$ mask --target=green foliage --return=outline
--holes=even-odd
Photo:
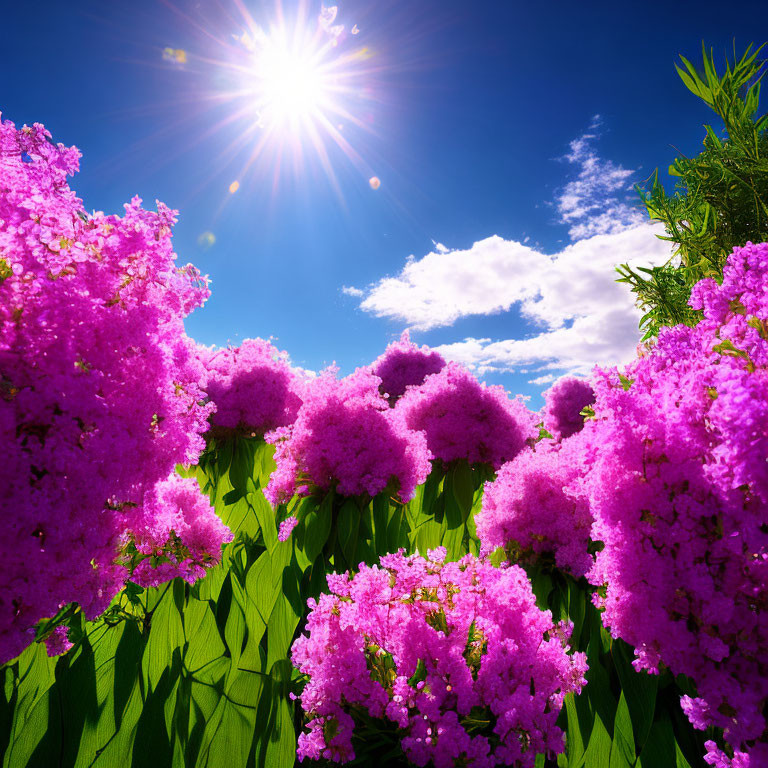
[[[660,267],[633,269],[626,264],[619,267],[620,281],[628,283],[645,313],[641,321],[646,338],[657,335],[660,326],[682,323],[695,325],[700,315],[687,305],[692,285],[706,276],[720,281],[725,260],[735,246],[768,241],[768,114],[758,115],[764,60],[757,58],[764,46],[754,50],[751,44],[739,59],[734,50],[733,61],[726,59],[725,71],[718,75],[713,54],[702,47],[703,69],[700,73],[689,60],[680,56],[683,66],[676,69],[685,86],[713,110],[724,126],[720,135],[711,125],[705,125],[704,151],[692,158],[680,155],[669,168],[669,173],[676,181],[674,194],[667,194],[656,171],[649,181],[650,186],[637,187],[651,219],[663,223],[667,234],[659,237],[674,245],[674,258]]]
[[[494,474],[461,462],[438,465],[406,506],[387,493],[371,498],[342,498],[333,492],[297,499],[273,511],[260,492],[274,467],[272,447],[259,440],[241,438],[209,447],[199,466],[181,471],[196,478],[222,518],[237,532],[234,541],[225,548],[221,562],[193,587],[179,580],[149,590],[129,584],[97,622],[86,623],[81,612],[68,605],[56,620],[67,620],[74,646],[70,652],[52,660],[38,642],[2,670],[3,694],[0,698],[0,754],[3,768],[50,766],[222,768],[289,768],[295,764],[296,737],[302,725],[291,696],[299,693],[304,681],[289,661],[290,649],[306,618],[306,601],[326,589],[325,574],[377,561],[382,554],[404,547],[409,553],[445,545],[450,561],[479,549],[473,520],[481,505],[484,484]],[[567,750],[556,761],[537,755],[536,768],[648,768],[702,768],[703,736],[693,730],[678,707],[681,693],[694,693],[686,680],[634,672],[632,649],[606,632],[586,580],[575,581],[543,561],[528,570],[539,606],[573,625],[571,647],[588,654],[588,684],[580,696],[567,696],[559,722],[566,734]],[[371,718],[359,707],[352,766],[407,767],[395,724]],[[277,541],[277,523],[290,515],[299,520],[289,540]],[[477,709],[463,719],[469,729],[487,721],[491,713]],[[393,662],[387,653],[376,662],[385,666],[371,674],[390,674]],[[423,664],[409,682],[414,686],[426,673]],[[473,666],[480,662],[475,649],[466,655]],[[491,558],[497,565],[504,554],[500,549]],[[50,626],[41,626],[41,641]]]
[[[444,466],[437,462],[424,485],[418,487],[415,498],[405,506],[409,531],[406,549],[409,553],[418,552],[426,556],[427,550],[442,546],[446,547],[448,561],[455,561],[466,553],[478,554],[479,548],[474,519],[481,506],[484,483],[494,479],[494,474],[487,468],[470,466],[466,461],[460,460]]]
[[[554,618],[574,622],[570,643],[574,650],[586,652],[588,660],[587,685],[578,697],[568,694],[558,723],[566,734],[567,750],[554,761],[542,761],[544,768],[556,765],[561,768],[639,768],[643,766],[657,768],[704,768],[704,741],[713,736],[712,732],[701,733],[694,730],[681,711],[679,701],[681,695],[694,693],[684,678],[674,678],[668,670],[657,676],[635,671],[632,665],[634,651],[623,641],[614,639],[602,625],[601,612],[594,606],[590,587],[583,578],[577,581],[555,570],[530,567],[529,571],[539,607],[550,610]]]

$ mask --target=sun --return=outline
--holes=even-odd
[[[279,4],[276,21],[268,27],[259,26],[251,20],[247,28],[236,40],[247,55],[237,66],[240,96],[244,91],[253,113],[255,126],[262,132],[262,143],[276,141],[284,145],[289,141],[295,148],[309,140],[318,149],[323,138],[330,138],[342,147],[346,143],[338,128],[342,123],[361,124],[349,106],[358,99],[365,75],[366,52],[358,47],[349,47],[344,26],[334,24],[337,8],[322,6],[321,16],[306,16],[307,7],[300,3],[298,15],[291,19],[285,17]]]
[[[272,11],[260,8],[265,18],[255,19],[244,0],[233,0],[232,15],[223,29],[220,20],[200,26],[205,52],[195,56],[194,62],[207,77],[204,98],[215,110],[217,117],[207,134],[223,130],[229,138],[215,159],[222,170],[235,162],[239,167],[228,180],[229,200],[250,176],[265,188],[264,180],[271,176],[273,192],[282,178],[292,175],[295,181],[313,180],[321,171],[341,195],[337,170],[347,175],[352,167],[366,180],[374,173],[364,156],[366,142],[378,136],[377,117],[381,94],[379,82],[383,68],[365,37],[371,33],[337,19],[338,8],[321,0],[293,0],[286,9],[282,0],[276,0]]]
[[[294,36],[293,40],[288,38],[284,29],[277,29],[269,36],[265,35],[258,49],[254,51],[253,68],[253,105],[259,120],[266,130],[287,129],[298,133],[309,124],[325,118],[327,113],[334,111],[333,96],[334,79],[329,69],[329,62],[325,60],[325,46],[318,46],[316,42],[303,36]]]

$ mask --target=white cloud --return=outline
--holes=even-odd
[[[542,362],[548,367],[586,374],[595,363],[612,364],[629,359],[639,339],[638,326],[640,314],[626,285],[616,283],[615,265],[627,262],[635,267],[663,263],[670,257],[669,245],[655,237],[660,228],[647,222],[618,232],[597,235],[572,243],[551,256],[517,242],[496,236],[477,242],[470,249],[428,254],[419,260],[410,258],[399,275],[383,279],[369,289],[360,307],[377,315],[403,321],[419,331],[449,325],[468,315],[487,315],[509,310],[516,304],[525,318],[541,331],[527,338],[499,341],[471,338],[437,348],[441,353],[484,374],[491,371],[509,371],[526,364]]]
[[[364,296],[364,291],[360,289],[353,286],[342,286],[341,291],[344,294],[353,297],[359,298]]]
[[[475,244],[469,249],[440,252],[436,250],[417,260],[411,256],[399,275],[381,280],[370,288],[360,307],[378,316],[400,320],[417,330],[424,330],[452,324],[461,317],[474,314],[487,315],[509,310],[513,304],[535,294],[537,278],[545,268],[550,258],[520,243],[493,236]]]
[[[573,241],[599,234],[613,233],[641,223],[647,218],[635,195],[630,195],[633,185],[629,180],[637,171],[628,169],[600,157],[593,144],[599,137],[599,131],[602,121],[599,115],[595,115],[586,134],[570,142],[570,150],[562,159],[578,167],[578,174],[563,187],[555,200],[561,223],[570,225],[569,234]],[[629,197],[635,204],[627,202]]]
[[[649,221],[639,206],[630,206],[627,201],[632,171],[600,157],[593,146],[601,122],[597,115],[586,133],[572,142],[565,159],[577,166],[577,174],[561,190],[555,201],[562,223],[569,224],[571,242],[554,254],[545,254],[527,236],[522,243],[492,235],[463,250],[451,250],[433,239],[433,250],[421,258],[409,257],[399,274],[381,279],[359,293],[361,309],[377,316],[397,320],[422,331],[451,325],[466,316],[498,314],[516,307],[531,326],[530,336],[514,339],[469,338],[436,348],[447,358],[461,362],[482,375],[489,372],[513,372],[530,365],[543,374],[529,383],[544,384],[551,380],[547,371],[587,374],[595,364],[609,365],[624,362],[633,356],[639,337],[638,324],[641,315],[627,286],[616,282],[615,266],[626,263],[634,267],[663,264],[672,256],[669,245],[656,237],[664,228]]]
[[[557,377],[553,374],[546,374],[528,381],[529,384],[540,386],[553,382]]]
[[[609,365],[625,362],[632,357],[639,339],[638,326],[639,314],[632,308],[613,308],[595,311],[592,315],[579,317],[570,326],[544,332],[527,338],[496,341],[469,338],[454,344],[443,345],[436,348],[445,357],[462,363],[481,374],[490,371],[515,371],[519,366],[534,363],[544,363],[545,368],[572,373],[588,375],[595,364]]]

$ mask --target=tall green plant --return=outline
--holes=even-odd
[[[765,61],[758,57],[764,45],[753,51],[750,44],[738,60],[734,46],[733,62],[727,58],[725,72],[718,74],[713,53],[702,46],[703,71],[699,72],[690,61],[681,56],[683,67],[675,66],[685,86],[713,110],[724,126],[720,134],[710,125],[705,125],[704,151],[692,158],[680,155],[669,168],[669,174],[676,180],[674,193],[668,194],[660,181],[657,170],[646,184],[638,187],[651,220],[663,222],[666,234],[658,236],[674,245],[674,254],[670,262],[662,266],[634,270],[626,264],[619,267],[620,281],[628,283],[645,313],[641,321],[646,338],[657,335],[661,326],[697,322],[698,314],[687,305],[693,283],[707,276],[720,280],[725,259],[735,246],[768,240],[768,113],[758,116],[761,84]]]
[[[302,676],[290,664],[290,646],[303,627],[307,600],[325,589],[325,574],[376,562],[381,555],[403,546],[410,553],[444,545],[451,560],[478,549],[474,519],[481,506],[485,480],[492,479],[491,470],[458,461],[445,465],[438,463],[413,500],[404,505],[385,492],[374,498],[344,498],[332,492],[297,498],[273,511],[261,491],[274,470],[273,447],[257,439],[242,438],[212,444],[198,465],[184,471],[197,478],[223,520],[235,531],[235,540],[225,548],[221,562],[193,586],[178,579],[153,589],[130,585],[100,619],[87,623],[79,611],[70,620],[73,649],[65,655],[50,659],[39,642],[0,670],[0,760],[2,768],[148,766],[191,768],[290,768],[295,765],[296,736],[303,724],[291,698],[302,686]],[[589,655],[588,685],[579,697],[567,696],[559,723],[567,735],[567,751],[555,759],[536,758],[536,768],[703,768],[703,737],[692,729],[679,708],[679,695],[694,692],[667,671],[659,677],[632,669],[632,650],[604,629],[588,583],[559,572],[552,561],[527,567],[540,608],[573,623],[572,647]],[[394,726],[374,720],[359,725],[354,765],[396,768],[406,765]],[[278,541],[277,522],[291,514],[299,520],[288,541]],[[507,557],[497,550],[491,561]]]

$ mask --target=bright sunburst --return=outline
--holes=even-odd
[[[323,119],[325,112],[333,110],[333,77],[325,60],[326,46],[315,47],[312,40],[286,38],[285,28],[274,30],[271,36],[264,35],[258,50],[254,51],[253,73],[254,105],[263,127],[269,130],[288,128],[296,133],[312,122]]]
[[[271,25],[262,26],[256,22],[241,2],[235,2],[243,18],[243,29],[233,35],[226,61],[211,62],[226,73],[227,88],[220,92],[217,100],[231,103],[230,119],[246,126],[232,150],[238,151],[250,144],[247,161],[238,174],[241,179],[256,162],[271,166],[276,178],[286,158],[297,171],[310,156],[319,161],[329,179],[337,185],[329,148],[335,144],[364,172],[368,169],[345,135],[351,130],[371,128],[360,117],[361,106],[371,97],[366,80],[371,71],[369,64],[370,54],[366,48],[356,45],[357,26],[350,29],[335,23],[337,7],[299,3],[295,16],[288,18],[278,3]]]

